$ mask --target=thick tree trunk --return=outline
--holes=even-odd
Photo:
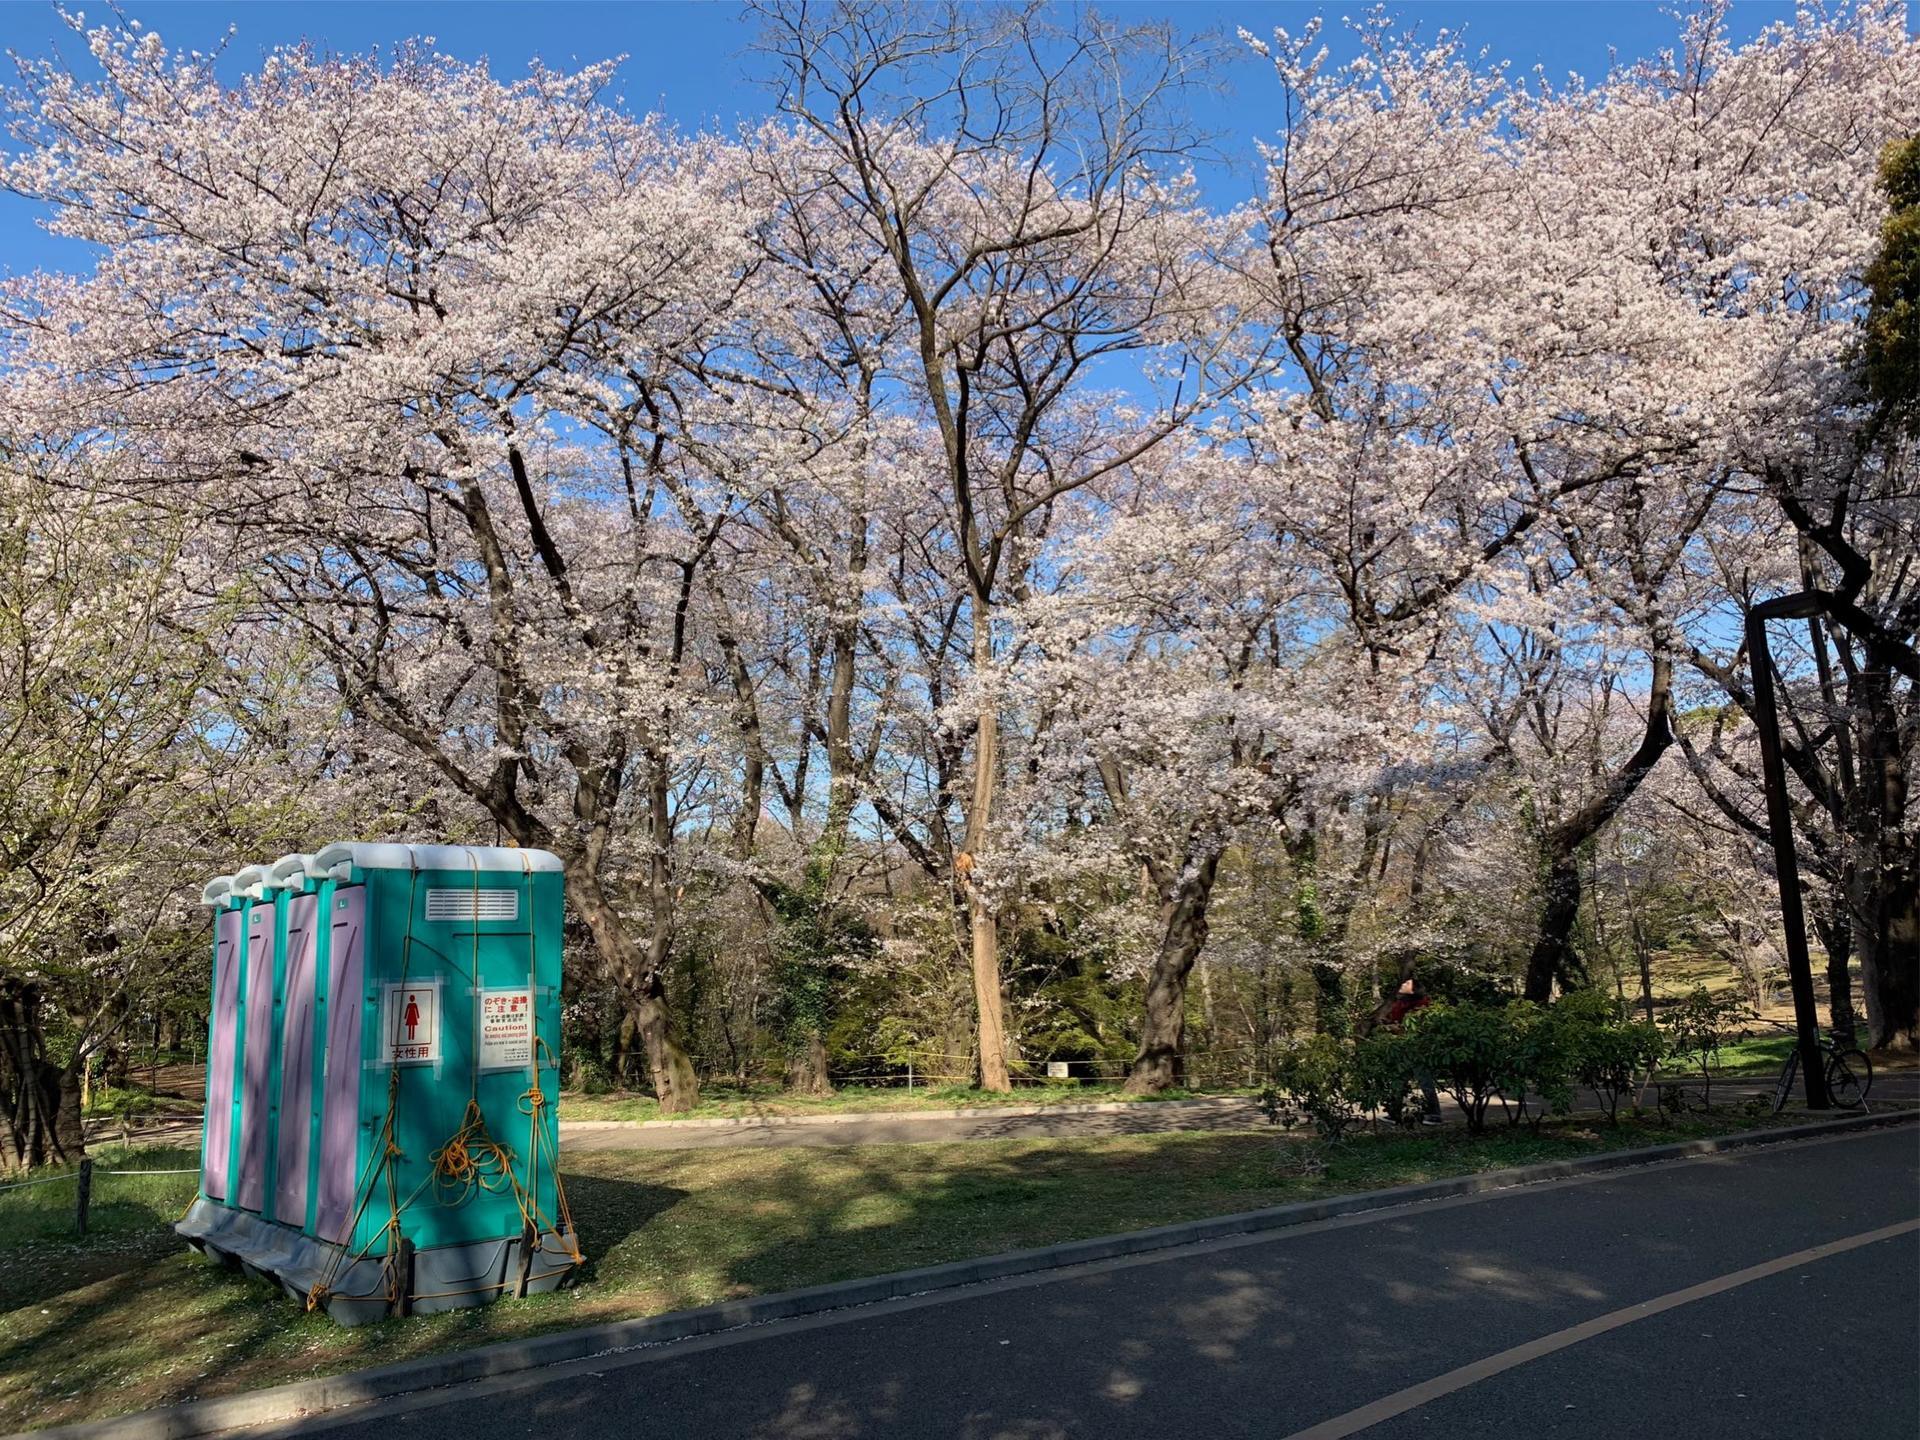
[[[804,1043],[789,1056],[786,1077],[786,1088],[794,1093],[821,1096],[832,1094],[832,1088],[829,1076],[827,1049],[823,1038],[817,1035],[808,1037]]]
[[[1583,886],[1577,851],[1562,850],[1557,837],[1551,840],[1552,849],[1544,891],[1544,904],[1538,924],[1536,942],[1528,962],[1523,991],[1525,998],[1540,1005],[1551,1001],[1554,984],[1565,979],[1573,968],[1571,938],[1582,900]]]
[[[10,981],[0,985],[0,1107],[4,1107],[7,1145],[0,1155],[0,1168],[27,1168],[79,1159],[84,1149],[79,1061],[64,1067],[48,1059],[40,992],[30,983]]]
[[[1638,746],[1597,797],[1551,831],[1544,842],[1548,864],[1541,918],[1525,973],[1523,997],[1541,1005],[1551,1000],[1554,985],[1572,971],[1572,934],[1581,903],[1582,880],[1578,851],[1610,822],[1673,742],[1671,703],[1672,665],[1668,656],[1654,656],[1645,730]]]
[[[1900,874],[1894,877],[1894,895],[1904,890],[1904,904],[1896,901],[1889,906],[1887,938],[1880,977],[1883,1010],[1892,1022],[1893,1031],[1903,1035],[1909,1048],[1920,1048],[1920,864],[1910,857]]]
[[[1163,935],[1147,980],[1141,1046],[1123,1087],[1127,1094],[1153,1094],[1179,1085],[1185,1081],[1184,1048],[1188,978],[1209,934],[1207,913],[1220,858],[1217,853],[1205,859],[1162,907]]]
[[[1900,714],[1893,697],[1893,676],[1884,668],[1858,671],[1850,688],[1856,719],[1858,786],[1847,814],[1855,858],[1852,912],[1855,942],[1860,952],[1870,1045],[1879,1049],[1903,1039],[1908,1046],[1920,1045],[1920,847],[1905,836],[1909,783]]]
[[[567,879],[568,899],[593,938],[597,951],[625,1000],[645,1054],[654,1090],[663,1114],[683,1113],[698,1104],[698,1085],[692,1063],[672,1032],[660,969],[627,933],[597,877],[581,873],[578,863],[569,863]]]
[[[1842,881],[1832,887],[1829,904],[1814,912],[1813,924],[1827,959],[1826,968],[1829,987],[1830,1031],[1841,1043],[1856,1043],[1857,1018],[1852,1000],[1850,971],[1853,948],[1853,929],[1849,912],[1849,877],[1843,877]]]
[[[1884,1048],[1903,1041],[1910,1048],[1920,1043],[1920,896],[1920,870],[1909,857],[1903,865],[1898,857],[1885,856],[1878,872],[1863,880],[1857,887],[1855,938],[1859,949],[1867,1022],[1867,1043],[1870,1048]]]
[[[852,741],[852,701],[857,672],[858,615],[836,615],[832,630],[832,652],[825,719],[825,734],[829,773],[827,821],[822,834],[824,857],[829,867],[837,866],[845,849],[849,826],[856,797],[856,761]],[[848,560],[849,574],[857,580],[866,571],[866,518],[860,517],[854,522]]]

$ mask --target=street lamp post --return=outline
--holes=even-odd
[[[1818,1021],[1779,726],[1773,667],[1766,626],[1771,619],[1808,618],[1825,612],[1823,597],[1810,592],[1781,597],[1753,607],[1745,623],[1754,694],[1754,716],[1759,734],[1770,830],[1775,856],[1790,983],[1795,1013],[1798,1052],[1808,1108],[1815,1111],[1831,1108],[1818,1038]]]

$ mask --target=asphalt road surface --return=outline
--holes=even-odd
[[[374,1404],[269,1432],[344,1440],[505,1440],[509,1437],[765,1437],[769,1440],[840,1440],[844,1437],[1261,1437],[1265,1440],[1471,1436],[1895,1437],[1920,1436],[1920,1129],[1902,1128],[1425,1204],[727,1333]]]

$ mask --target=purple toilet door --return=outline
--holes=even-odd
[[[241,912],[231,909],[217,914],[214,983],[213,987],[202,1189],[209,1199],[226,1200],[228,1191],[238,992]]]
[[[303,1227],[306,1218],[313,1087],[315,980],[317,895],[301,895],[290,900],[289,909],[281,1055],[279,1117],[274,1216],[280,1223]]]
[[[315,1234],[323,1240],[348,1243],[358,1180],[359,1122],[364,974],[363,946],[366,891],[362,885],[337,890],[331,913],[331,950],[328,987],[326,1056]]]
[[[246,1210],[260,1211],[264,1199],[268,1133],[269,1084],[273,1037],[274,906],[258,902],[251,910],[247,949],[245,1032],[242,1066],[239,1173],[237,1186],[238,1204]]]

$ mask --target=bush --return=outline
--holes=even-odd
[[[1503,1012],[1508,1053],[1500,1083],[1503,1095],[1518,1107],[1510,1118],[1516,1122],[1528,1114],[1529,1099],[1539,1101],[1532,1117],[1536,1128],[1547,1113],[1566,1114],[1571,1110],[1574,1097],[1573,1027],[1557,1008],[1550,1010],[1524,1000],[1510,1003]]]
[[[1455,1100],[1465,1114],[1470,1134],[1483,1132],[1488,1105],[1514,1077],[1512,1028],[1505,1008],[1437,1003],[1409,1015],[1403,1036],[1414,1072],[1428,1073]]]
[[[1703,986],[1696,986],[1668,1010],[1662,1025],[1665,1036],[1665,1053],[1698,1068],[1703,1080],[1703,1104],[1711,1109],[1711,1066],[1717,1061],[1720,1049],[1734,1036],[1737,1027],[1750,1013],[1741,1001],[1733,997],[1718,999]]]
[[[1409,1103],[1420,1077],[1427,1074],[1460,1105],[1471,1133],[1483,1133],[1489,1108],[1496,1099],[1508,1106],[1512,1124],[1529,1117],[1536,1126],[1548,1115],[1570,1112],[1578,1085],[1599,1093],[1610,1122],[1617,1122],[1618,1104],[1663,1055],[1663,1038],[1653,1025],[1629,1020],[1615,1002],[1597,990],[1569,994],[1550,1009],[1522,1000],[1499,1005],[1438,1003],[1410,1014],[1402,1031],[1377,1030],[1355,1044],[1319,1034],[1288,1051],[1280,1059],[1262,1103],[1273,1119],[1284,1113],[1310,1121],[1324,1138],[1338,1138],[1364,1113],[1383,1113],[1396,1124],[1410,1124],[1414,1112]]]
[[[1606,1107],[1609,1123],[1616,1123],[1619,1100],[1635,1090],[1642,1075],[1651,1073],[1664,1052],[1664,1041],[1658,1029],[1649,1022],[1628,1020],[1617,1002],[1596,990],[1564,996],[1553,1012],[1562,1031],[1572,1079],[1599,1092]]]
[[[1351,1078],[1351,1049],[1331,1036],[1317,1035],[1283,1053],[1275,1066],[1274,1085],[1281,1095],[1327,1139],[1339,1139],[1357,1118],[1349,1098]]]
[[[1366,1111],[1384,1113],[1394,1125],[1411,1125],[1415,1117],[1409,1103],[1417,1080],[1417,1071],[1405,1036],[1393,1030],[1376,1030],[1355,1045],[1350,1072],[1350,1096],[1355,1105]]]

